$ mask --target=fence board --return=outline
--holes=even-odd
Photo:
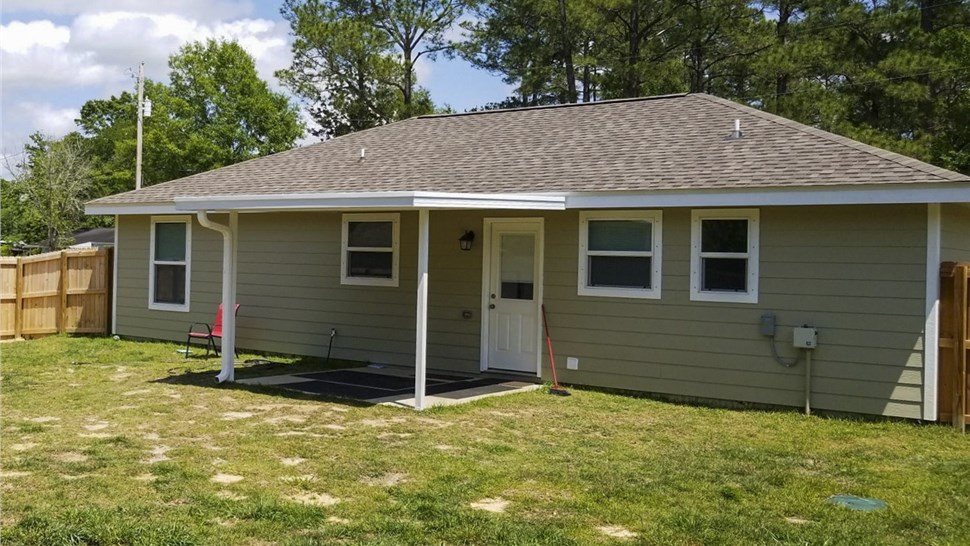
[[[0,328],[0,337],[5,338],[51,334],[60,332],[73,333],[107,333],[110,302],[110,276],[111,252],[105,248],[62,251],[27,257],[0,259],[0,318],[3,324]]]
[[[17,280],[18,263],[16,258],[0,258],[0,337],[12,337],[17,335],[17,310],[19,302],[19,284]]]
[[[945,262],[941,267],[940,276],[940,304],[939,377],[938,408],[941,421],[950,421],[956,429],[964,431],[970,418],[970,383],[968,364],[970,357],[970,263]]]

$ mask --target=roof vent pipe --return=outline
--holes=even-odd
[[[742,138],[743,134],[741,130],[741,123],[740,119],[734,119],[734,130],[731,135],[731,138],[738,139]]]
[[[360,151],[360,155],[359,158],[360,160],[364,160],[365,158],[365,151],[366,149],[362,147]]]

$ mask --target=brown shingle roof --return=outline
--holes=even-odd
[[[176,197],[391,191],[405,190],[468,193],[515,193],[686,190],[969,182],[969,177],[706,94],[690,94],[639,99],[413,118],[304,147],[94,201],[95,205],[172,202]],[[740,119],[744,138],[730,139],[735,119]],[[366,148],[366,159],[360,160],[361,148]]]

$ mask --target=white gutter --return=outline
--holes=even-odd
[[[542,210],[564,210],[566,197],[560,195],[502,194],[470,194],[414,191],[397,191],[393,192],[351,192],[269,195],[238,195],[175,198],[174,211],[215,210],[261,211],[347,209],[487,209]]]
[[[903,185],[874,187],[858,186],[803,187],[789,188],[770,188],[747,190],[668,190],[620,192],[574,192],[566,194],[566,209],[631,208],[793,206],[818,205],[912,204],[935,203],[970,203],[970,184],[949,184],[941,185],[914,184],[909,186]]]
[[[223,335],[222,340],[221,371],[216,377],[219,382],[234,381],[235,333],[235,299],[236,293],[235,276],[236,255],[235,251],[236,243],[235,228],[239,217],[235,211],[230,213],[230,226],[217,223],[209,219],[205,210],[198,210],[197,215],[198,221],[203,227],[217,231],[223,235],[222,299],[222,313]]]
[[[727,189],[615,191],[526,194],[515,193],[489,194],[412,191],[370,192],[344,192],[266,195],[222,195],[174,198],[174,202],[91,204],[86,206],[86,214],[154,215],[193,212],[201,210],[266,212],[275,211],[368,209],[373,210],[445,209],[460,210],[550,210],[616,208],[713,207],[881,204],[946,203],[970,203],[970,183],[944,183],[943,184],[879,185],[765,188],[747,190]]]

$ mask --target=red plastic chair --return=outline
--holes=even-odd
[[[188,333],[185,352],[186,359],[189,353],[190,345],[192,339],[206,339],[206,359],[209,355],[210,349],[214,352],[216,356],[219,356],[219,351],[215,343],[215,338],[222,339],[223,306],[220,302],[215,320],[212,326],[206,323],[191,323]],[[194,328],[200,325],[206,326],[207,331],[195,330]],[[238,310],[241,304],[235,304],[235,314],[238,315]],[[239,352],[236,352],[237,357]]]

